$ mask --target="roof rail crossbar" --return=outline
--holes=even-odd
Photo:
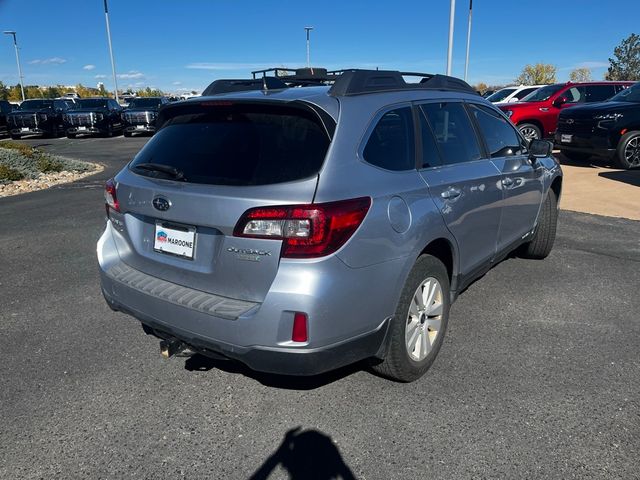
[[[282,89],[287,88],[286,84],[278,78],[266,76],[258,79],[220,79],[213,82],[203,91],[202,95],[207,96],[241,91]]]
[[[455,90],[476,94],[475,90],[465,82],[457,78],[444,75],[413,72],[408,72],[377,70],[362,70],[354,69],[344,71],[334,82],[328,93],[333,96],[348,96],[375,92],[394,91],[410,89],[422,89]],[[419,83],[409,83],[405,81],[404,76],[422,77]]]

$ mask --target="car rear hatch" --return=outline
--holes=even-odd
[[[160,130],[116,177],[113,187],[118,208],[107,208],[113,225],[120,258],[125,264],[149,275],[186,287],[235,299],[258,302],[264,299],[278,270],[282,242],[278,240],[233,237],[234,228],[245,211],[251,208],[274,205],[307,204],[313,202],[319,172],[331,140],[331,118],[306,102],[202,101],[164,107],[159,118]]]

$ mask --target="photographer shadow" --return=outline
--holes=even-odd
[[[250,480],[266,480],[279,465],[288,472],[290,480],[310,479],[325,480],[355,480],[355,477],[350,469],[345,463],[338,449],[333,442],[330,437],[316,430],[310,430],[302,431],[300,426],[287,432],[281,444],[275,452],[269,457],[265,461],[250,478]]]

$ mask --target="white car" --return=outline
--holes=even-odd
[[[506,87],[497,91],[491,95],[487,97],[487,100],[493,103],[510,103],[517,102],[544,85],[521,85],[519,86],[514,86]]]

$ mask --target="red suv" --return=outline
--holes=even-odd
[[[519,102],[499,106],[519,129],[527,140],[553,137],[556,130],[558,116],[561,111],[566,108],[587,103],[603,101],[611,97],[622,90],[634,84],[634,82],[619,81],[621,82],[606,82],[566,83],[549,85],[541,88],[530,94]]]

